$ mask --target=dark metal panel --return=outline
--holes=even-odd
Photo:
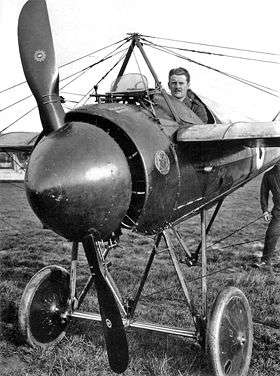
[[[181,185],[180,194],[175,212],[173,216],[173,221],[201,206],[217,197],[237,185],[248,178],[253,167],[253,162],[254,156],[250,148],[239,146],[232,146],[229,151],[225,146],[218,149],[213,145],[209,144],[185,144],[179,143],[176,147],[176,151],[178,158],[181,177]]]
[[[171,217],[172,212],[176,202],[179,184],[179,173],[174,152],[172,148],[172,143],[163,130],[164,128],[151,116],[136,106],[118,104],[106,104],[86,106],[75,111],[67,114],[67,120],[78,120],[84,115],[88,116],[88,120],[95,124],[95,120],[99,118],[105,119],[111,122],[117,127],[123,130],[134,144],[140,155],[143,164],[146,184],[146,196],[142,211],[137,222],[137,230],[150,233],[155,232],[164,227]]]

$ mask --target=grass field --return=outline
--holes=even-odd
[[[52,263],[70,268],[70,245],[62,238],[47,230],[43,230],[39,222],[30,209],[26,200],[23,185],[4,183],[0,185],[1,210],[0,215],[0,263],[1,267],[0,288],[0,376],[36,376],[55,375],[60,376],[113,375],[109,368],[103,339],[99,324],[73,319],[69,325],[66,337],[56,346],[44,351],[28,347],[23,341],[17,327],[17,309],[22,292],[29,279],[41,268]],[[208,277],[209,289],[208,303],[211,304],[217,293],[225,286],[234,285],[242,289],[248,298],[252,309],[254,320],[260,322],[254,325],[254,344],[249,376],[276,376],[280,375],[280,266],[272,271],[261,272],[249,266],[261,250],[266,226],[261,219],[218,244],[214,242],[260,216],[259,195],[260,178],[259,177],[227,198],[208,238],[210,246],[208,252],[209,272],[221,271]],[[194,342],[175,336],[152,333],[148,331],[128,329],[128,337],[130,352],[130,363],[125,375],[190,376],[202,376],[211,375],[211,369],[207,358],[201,349]],[[139,305],[137,315],[145,320],[185,327],[190,327],[190,318],[167,253],[163,251],[158,255]],[[124,297],[129,297],[135,290],[152,245],[152,239],[132,233],[124,233],[121,239],[120,246],[111,252],[112,273],[121,288]],[[195,218],[179,226],[186,243],[194,250],[199,241],[199,218]],[[191,292],[198,306],[200,302],[200,267],[184,268]],[[88,277],[88,269],[82,252],[79,257],[79,287]],[[94,297],[89,296],[83,304],[84,310],[91,310],[95,303]]]

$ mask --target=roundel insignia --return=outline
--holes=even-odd
[[[36,50],[34,54],[34,60],[38,62],[42,62],[46,59],[46,55],[47,56],[45,51],[43,50]]]
[[[170,169],[170,161],[168,156],[164,151],[160,150],[161,151],[157,151],[154,158],[156,168],[162,175],[166,175],[169,173]]]

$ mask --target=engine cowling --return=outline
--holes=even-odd
[[[115,140],[103,130],[91,124],[76,122],[71,122],[43,139],[36,147],[31,156],[25,179],[27,196],[31,206],[36,214],[45,226],[70,240],[80,240],[89,233],[93,233],[97,239],[106,239],[115,231],[119,229],[121,222],[127,211],[130,203],[132,191],[131,175],[125,155]]]

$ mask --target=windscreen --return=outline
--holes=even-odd
[[[130,73],[122,76],[118,79],[113,82],[111,86],[111,92],[112,92],[116,81],[117,81],[117,84],[115,90],[114,88],[114,92],[122,92],[139,91],[148,89],[148,82],[147,78],[143,75],[138,73]]]

